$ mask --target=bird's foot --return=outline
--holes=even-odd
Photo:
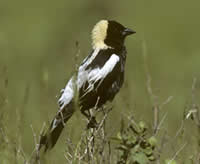
[[[97,128],[98,126],[98,124],[94,116],[92,116],[89,121],[88,126],[87,124],[87,129],[93,128]]]

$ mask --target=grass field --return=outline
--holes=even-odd
[[[200,10],[200,2],[195,0],[188,1],[184,0],[180,1],[139,0],[127,1],[77,1],[62,0],[54,1],[27,1],[23,0],[15,1],[9,1],[1,0],[0,5],[0,164],[19,164],[24,163],[29,164],[34,155],[33,151],[38,140],[44,123],[47,127],[58,108],[57,102],[60,90],[64,87],[74,70],[75,64],[80,62],[91,50],[90,32],[96,22],[102,19],[113,19],[118,21],[137,32],[134,36],[129,37],[126,42],[128,52],[127,57],[125,84],[112,104],[114,108],[106,115],[99,114],[99,121],[103,121],[99,131],[86,130],[87,123],[78,110],[68,123],[59,141],[54,149],[45,156],[41,155],[40,163],[52,164],[61,163],[134,163],[144,164],[148,163],[195,164],[200,163],[200,117],[199,113],[200,91],[200,24],[199,20]],[[153,154],[155,159],[151,161],[144,155],[146,151]],[[139,144],[135,144],[135,140],[139,143],[144,141],[147,146],[143,147]],[[130,132],[130,126],[136,128],[139,132]],[[151,146],[152,135],[156,141],[155,145]],[[127,146],[127,141],[134,142],[131,146]],[[77,51],[81,52],[76,60]],[[94,140],[89,141],[94,134]],[[125,149],[118,149],[121,145]],[[80,44],[76,48],[76,42]],[[81,154],[86,156],[80,158]]]

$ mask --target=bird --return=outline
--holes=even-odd
[[[51,122],[50,126],[46,133],[42,134],[39,144],[39,149],[44,148],[44,152],[52,149],[58,141],[59,137],[65,126],[65,125],[74,113],[77,107],[75,104],[77,100],[78,103],[78,107],[83,115],[87,117],[91,124],[88,128],[94,128],[94,125],[96,122],[95,118],[90,116],[90,109],[95,107],[100,108],[108,102],[112,102],[114,98],[119,91],[122,86],[124,81],[124,77],[126,58],[127,51],[124,43],[126,37],[137,32],[131,29],[124,26],[118,22],[114,20],[100,20],[94,27],[91,34],[92,42],[92,50],[90,54],[85,58],[79,66],[76,73],[74,73],[67,83],[64,89],[61,90],[61,95],[58,101],[59,109]]]

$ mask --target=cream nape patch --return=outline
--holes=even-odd
[[[108,26],[108,21],[106,20],[102,20],[98,22],[94,27],[92,31],[92,41],[93,49],[97,49],[95,48],[102,49],[106,49],[110,47],[108,46],[104,43],[104,41],[106,38]]]

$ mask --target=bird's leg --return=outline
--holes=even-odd
[[[98,105],[100,98],[99,96],[97,99],[94,107],[88,110],[90,117],[89,122],[87,127],[90,128],[95,128],[99,125],[98,124],[95,117],[95,111],[93,114],[93,110],[96,111],[98,111]]]
[[[90,113],[86,113],[86,110],[81,109],[81,113],[89,120],[91,116]]]
[[[86,113],[86,110],[81,110],[81,112],[88,120],[89,121],[87,127],[88,129],[97,127],[97,122],[95,118],[96,117],[92,115],[89,109],[88,111],[87,109],[88,113]]]
[[[96,128],[98,124],[95,117],[93,111],[92,113],[93,108],[88,110],[90,117],[89,122],[87,126],[88,130],[90,128]]]

